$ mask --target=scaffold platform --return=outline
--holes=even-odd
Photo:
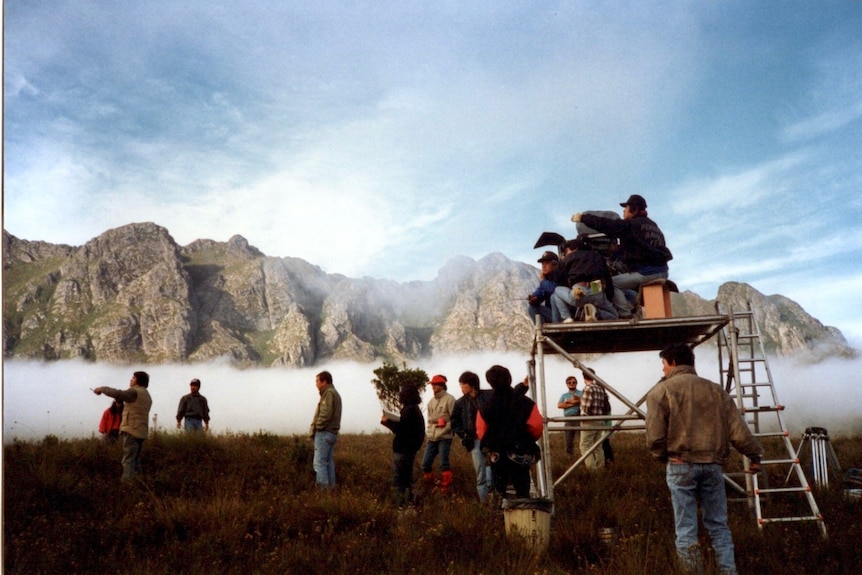
[[[729,319],[725,314],[706,316],[676,317],[655,319],[610,320],[591,322],[581,322],[554,324],[544,324],[538,327],[534,340],[532,354],[536,354],[541,344],[543,354],[551,354],[565,352],[571,354],[612,353],[662,350],[667,344],[683,342],[696,346],[713,337],[728,323]]]

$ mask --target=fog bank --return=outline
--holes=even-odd
[[[132,372],[141,368],[151,375],[149,390],[153,398],[151,417],[156,415],[159,431],[176,432],[175,414],[180,397],[189,391],[188,383],[193,377],[202,380],[201,393],[208,398],[211,410],[211,428],[214,433],[251,433],[262,431],[278,434],[300,434],[307,431],[318,397],[313,378],[320,370],[329,370],[344,401],[342,429],[347,433],[369,433],[386,430],[379,425],[380,407],[371,381],[379,364],[336,362],[303,369],[275,368],[240,370],[221,363],[125,367],[76,361],[43,362],[14,360],[3,363],[3,423],[4,443],[17,439],[40,439],[49,433],[66,438],[95,436],[102,412],[110,405],[110,398],[93,394],[90,388],[105,386],[126,389]],[[832,435],[862,435],[862,394],[856,381],[862,360],[831,360],[815,365],[800,365],[790,359],[771,359],[770,364],[779,401],[786,406],[785,421],[795,437],[810,426],[826,427]],[[661,364],[656,352],[610,355],[585,363],[634,403],[638,401],[661,376]],[[528,355],[517,353],[483,353],[430,359],[407,364],[425,370],[429,376],[440,372],[450,378],[449,392],[459,398],[458,376],[467,369],[478,373],[485,388],[484,371],[495,363],[509,367],[516,382],[526,376]],[[570,373],[576,374],[582,389],[581,375],[559,356],[546,357],[547,402],[551,416],[560,414],[555,403],[565,390],[564,379]],[[717,382],[719,376],[715,354],[706,349],[698,351],[697,367],[700,374]],[[628,410],[618,401],[613,401],[614,414]],[[430,397],[430,386],[423,399],[423,409]],[[774,421],[774,415],[760,421]]]

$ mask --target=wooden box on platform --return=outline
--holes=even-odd
[[[672,314],[670,296],[670,290],[668,285],[664,280],[659,280],[641,286],[640,291],[639,298],[642,308],[642,315],[643,319],[671,318]]]

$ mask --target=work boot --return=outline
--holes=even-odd
[[[447,470],[442,472],[442,477],[440,489],[441,493],[446,494],[450,493],[453,482],[453,474],[451,470]]]

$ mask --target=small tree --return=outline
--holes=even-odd
[[[375,379],[371,380],[376,390],[377,396],[383,408],[393,413],[398,413],[400,409],[399,393],[402,385],[407,384],[415,385],[421,394],[425,389],[429,380],[425,371],[417,368],[407,368],[405,362],[400,370],[396,365],[384,362],[382,366],[374,370]]]

